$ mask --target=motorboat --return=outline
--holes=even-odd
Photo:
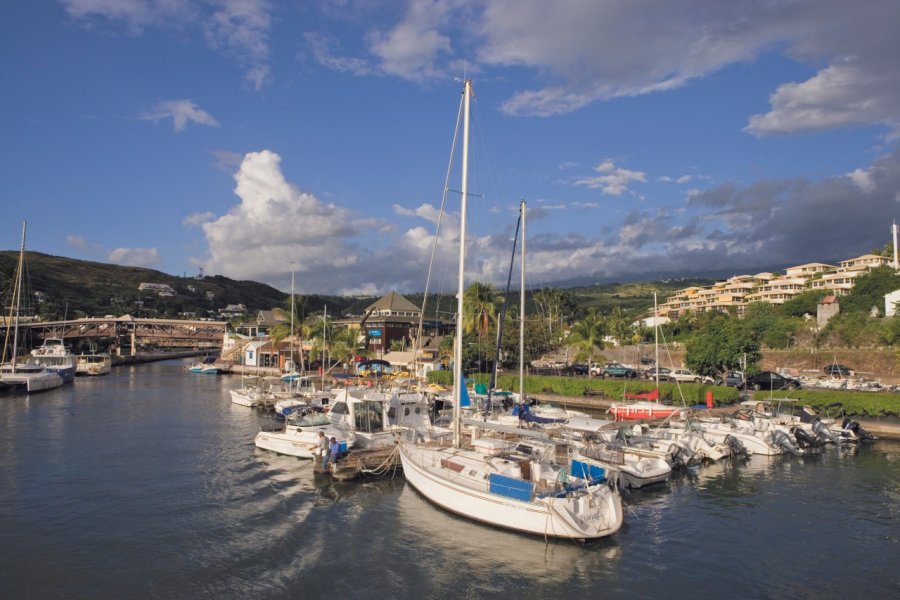
[[[46,338],[40,347],[33,349],[29,361],[56,373],[66,382],[73,381],[75,377],[77,369],[77,362],[76,357],[64,343],[63,338]]]
[[[315,407],[310,406],[305,409],[296,410],[287,417],[283,429],[270,431],[260,430],[253,441],[258,448],[296,457],[310,459],[318,456],[319,432],[323,433],[328,440],[334,437],[341,447],[341,452],[345,453],[355,445],[356,437],[351,429],[341,424],[334,423],[330,418]]]
[[[76,376],[87,375],[102,375],[109,374],[111,370],[112,359],[110,354],[106,353],[97,353],[95,354],[81,354],[76,356]]]

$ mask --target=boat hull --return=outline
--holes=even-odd
[[[616,532],[621,527],[623,518],[621,501],[617,493],[604,483],[595,487],[597,492],[574,498],[547,497],[524,501],[491,493],[487,483],[469,480],[462,474],[442,466],[442,459],[455,457],[447,448],[431,448],[414,444],[400,443],[400,457],[406,480],[426,498],[446,510],[476,521],[520,532],[549,537],[584,540],[606,537]]]
[[[667,418],[680,413],[682,409],[651,402],[638,402],[630,404],[614,405],[607,411],[617,420],[634,420],[657,419]]]

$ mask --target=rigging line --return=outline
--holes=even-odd
[[[495,349],[494,360],[487,394],[486,409],[491,410],[491,397],[493,388],[496,386],[496,380],[500,351],[502,340],[503,327],[508,306],[510,288],[512,276],[516,255],[516,249],[518,241],[518,237],[522,219],[521,210],[517,222],[506,288],[504,298],[504,300],[498,320],[497,329],[497,337]],[[524,399],[524,393],[521,389],[520,391]]]
[[[422,308],[420,312],[416,342],[413,350],[414,354],[414,367],[417,374],[418,372],[418,360],[419,346],[423,331],[423,320],[426,308],[429,288],[430,284],[433,265],[440,234],[440,228],[442,223],[452,169],[453,160],[459,135],[460,126],[463,116],[463,110],[465,97],[463,96],[460,100],[457,117],[445,179],[438,218],[435,229],[435,233],[423,297]]]

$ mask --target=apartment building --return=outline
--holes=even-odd
[[[693,286],[676,292],[659,305],[659,313],[674,319],[688,311],[699,312],[712,310],[742,314],[750,302],[760,301],[781,305],[807,290],[826,290],[837,296],[847,294],[853,287],[858,276],[875,267],[892,264],[892,259],[882,256],[867,254],[859,257],[842,261],[837,266],[824,263],[808,263],[787,268],[784,275],[762,272],[755,275],[738,275],[706,287]]]

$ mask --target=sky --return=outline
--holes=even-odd
[[[382,2],[378,0],[11,0],[0,23],[0,173],[3,201],[0,248],[19,249],[21,220],[28,220],[27,250],[73,258],[152,268],[175,275],[216,275],[258,281],[297,293],[374,294],[455,289],[460,207],[460,159],[453,151],[463,79],[472,79],[474,91],[466,239],[466,279],[506,285],[520,200],[526,203],[526,283],[534,287],[566,281],[607,282],[702,276],[726,277],[810,262],[834,264],[891,243],[891,223],[900,218],[900,3],[881,0],[568,0],[419,0]]]

